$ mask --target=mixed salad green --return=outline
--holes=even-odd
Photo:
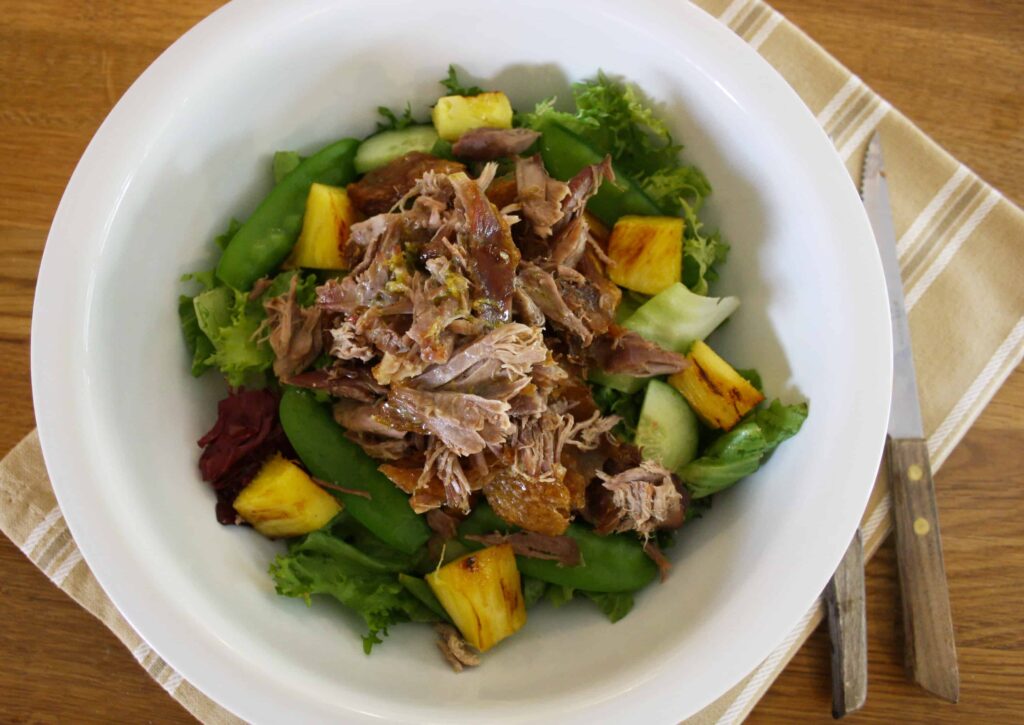
[[[443,654],[457,671],[524,625],[528,609],[545,601],[557,607],[579,595],[615,622],[628,614],[639,591],[672,566],[664,553],[677,530],[709,506],[711,496],[757,470],[781,442],[800,431],[808,405],[767,401],[757,371],[736,369],[704,340],[740,306],[738,298],[708,295],[730,250],[719,234],[704,229],[699,213],[712,188],[701,171],[681,160],[682,147],[635,88],[605,75],[572,86],[573,109],[561,111],[552,98],[517,113],[503,92],[463,85],[451,67],[428,123],[408,103],[400,113],[381,106],[378,130],[365,140],[344,138],[308,156],[288,150],[273,155],[271,190],[244,222],[233,220],[215,241],[221,253],[215,268],[185,277],[193,291],[178,301],[193,376],[216,370],[230,386],[213,427],[201,440],[200,472],[216,491],[218,520],[247,525],[288,545],[269,568],[279,594],[290,597],[331,596],[364,618],[366,653],[399,621],[433,622]]]

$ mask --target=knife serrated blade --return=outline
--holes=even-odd
[[[955,703],[959,693],[959,676],[935,494],[919,403],[907,315],[880,137],[876,131],[869,144],[862,175],[862,195],[882,261],[889,296],[894,350],[893,388],[886,452],[890,485],[892,489],[897,556],[903,615],[906,666],[912,678],[928,691]]]
[[[861,187],[863,202],[874,233],[881,258],[889,297],[894,353],[893,386],[888,432],[893,438],[920,438],[924,436],[904,293],[896,245],[894,225],[882,155],[880,136],[876,133],[872,138],[865,157]]]

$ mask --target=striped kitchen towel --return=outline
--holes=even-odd
[[[926,430],[934,469],[938,469],[1007,376],[1024,358],[1024,288],[1019,275],[1024,213],[955,160],[788,21],[760,0],[696,0],[697,4],[739,34],[787,79],[825,128],[854,178],[858,178],[867,139],[876,130],[881,132],[886,158]],[[64,522],[50,486],[36,436],[33,431],[0,464],[0,528],[57,585],[110,628],[166,691],[204,723],[238,722],[173,671],[130,627],[116,610],[86,566]],[[688,722],[697,723],[737,723],[746,716],[824,616],[820,601],[765,661],[742,682]],[[891,528],[887,482],[880,476],[862,523],[867,555],[873,554]]]

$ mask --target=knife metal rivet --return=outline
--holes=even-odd
[[[923,476],[923,470],[920,465],[915,464],[911,464],[908,469],[908,477],[911,481],[916,482],[921,480]]]
[[[913,526],[915,533],[919,536],[923,536],[929,533],[930,527],[928,520],[922,517],[918,517],[914,522]]]

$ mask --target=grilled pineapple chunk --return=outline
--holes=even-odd
[[[302,469],[277,453],[265,463],[257,475],[237,496],[233,505],[238,514],[262,534],[271,538],[298,536],[322,528],[341,510],[341,505],[332,495],[316,485]]]
[[[439,136],[444,140],[454,142],[465,132],[480,127],[511,129],[513,113],[509,99],[503,92],[487,92],[474,96],[461,96],[455,95],[442,97],[437,102],[432,112],[432,121]]]
[[[608,245],[608,255],[612,262],[608,269],[608,277],[619,286],[645,294],[654,295],[681,280],[683,257],[683,219],[674,217],[623,216],[614,225]]]
[[[485,651],[521,628],[526,620],[525,603],[521,592],[520,577],[511,545],[505,544],[487,548],[462,557],[435,571],[425,577],[433,592],[469,644],[481,651]]]
[[[341,252],[349,237],[350,226],[357,220],[356,212],[343,188],[313,183],[308,195],[301,233],[291,253],[284,266],[288,268],[298,267],[341,270],[346,268]]]
[[[681,392],[693,410],[711,427],[729,430],[755,406],[764,400],[764,396],[704,342],[698,341],[693,343],[688,356],[692,365],[668,378],[668,382]]]

